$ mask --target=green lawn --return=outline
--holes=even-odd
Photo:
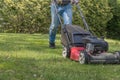
[[[82,65],[77,62],[68,59],[64,59],[61,54],[62,52],[62,47],[60,43],[60,35],[57,35],[57,48],[55,49],[49,49],[48,46],[48,35],[38,34],[18,34],[0,33],[0,80],[120,80],[120,65],[118,64],[113,65],[111,64],[106,65],[98,64],[94,64]],[[108,39],[107,40],[110,44],[110,52],[117,51],[115,50],[120,50],[120,41]]]

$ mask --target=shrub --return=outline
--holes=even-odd
[[[107,37],[110,38],[116,39],[120,39],[119,35],[120,33],[119,29],[120,31],[120,13],[119,15],[120,11],[120,0],[116,0],[116,2],[112,0],[109,2],[111,3],[109,3],[112,8],[113,18],[109,21],[107,25],[107,30],[106,28],[107,32]],[[114,2],[114,3],[113,4],[113,2]]]
[[[0,8],[1,17],[3,18],[3,21],[0,21],[3,24],[1,28],[1,32],[13,32],[17,33],[19,32],[26,33],[30,32],[29,33],[37,32],[44,33],[48,33],[48,31],[50,24],[51,20],[50,11],[50,0],[2,0],[0,3],[1,10]],[[104,35],[106,35],[106,23],[111,19],[112,15],[110,11],[110,7],[108,6],[108,2],[104,2],[108,0],[81,0],[80,2],[80,6],[81,6],[86,19],[89,25],[93,31],[93,32],[99,36]],[[83,26],[83,24],[81,18],[79,17],[79,13],[75,6],[74,8],[73,6],[73,14],[74,12],[73,19],[73,23],[79,25]]]

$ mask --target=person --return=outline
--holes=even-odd
[[[56,9],[57,9],[57,13],[63,18],[64,24],[72,24],[72,4],[76,4],[80,1],[78,0],[51,0],[51,20],[52,18],[51,23],[49,30],[49,47],[51,48],[55,48],[56,47],[55,44],[56,34],[58,26],[60,22],[59,23],[59,19],[56,13]]]

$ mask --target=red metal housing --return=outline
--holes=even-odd
[[[80,52],[84,50],[86,48],[82,47],[72,47],[71,50],[70,59],[77,61],[79,60],[79,56]]]

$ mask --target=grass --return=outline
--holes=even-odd
[[[120,78],[119,73],[120,75],[120,65],[118,64],[113,65],[111,64],[104,65],[102,64],[94,64],[82,65],[77,62],[69,60],[70,59],[64,59],[61,54],[62,52],[62,47],[60,43],[60,35],[57,35],[57,48],[55,49],[49,49],[48,46],[48,35],[44,34],[18,34],[0,33],[0,80],[119,80]],[[120,49],[120,41],[116,40],[107,39],[110,45],[110,52],[113,52]]]

